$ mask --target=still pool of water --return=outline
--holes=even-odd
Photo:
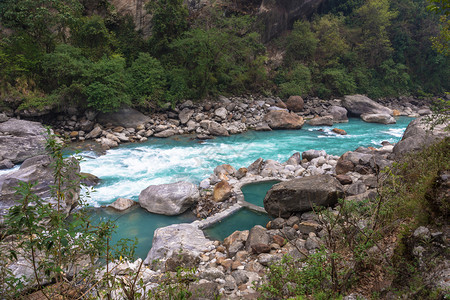
[[[119,212],[115,210],[107,208],[107,209],[94,208],[90,210],[91,220],[95,223],[103,221],[111,220],[115,221],[116,229],[112,236],[111,243],[113,245],[122,238],[128,238],[133,239],[137,236],[138,242],[135,255],[135,258],[139,257],[145,259],[151,247],[154,231],[158,228],[167,226],[178,223],[189,223],[195,220],[195,216],[191,213],[188,212],[178,216],[167,216],[150,213],[139,207],[135,207],[123,212]]]
[[[280,182],[281,181],[264,181],[262,182],[252,183],[244,185],[241,189],[244,195],[245,201],[261,207],[264,207],[263,201],[267,192],[268,192],[273,185]]]

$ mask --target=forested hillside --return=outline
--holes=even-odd
[[[146,111],[159,107],[169,107],[184,99],[200,99],[221,94],[240,94],[251,93],[287,97],[291,95],[316,96],[326,99],[346,94],[363,93],[375,98],[405,95],[427,96],[439,94],[449,90],[450,67],[448,54],[438,47],[432,47],[432,38],[440,34],[440,14],[427,11],[427,0],[372,0],[324,1],[313,16],[296,21],[289,30],[263,44],[261,34],[267,30],[257,11],[237,9],[223,1],[203,7],[194,14],[179,0],[149,1],[145,8],[153,15],[150,38],[144,38],[142,32],[136,31],[131,17],[118,14],[115,7],[107,1],[61,0],[5,0],[0,3],[0,85],[1,109],[19,111],[25,109],[48,110],[69,104],[80,107],[88,107],[103,111],[113,111],[125,103]]]

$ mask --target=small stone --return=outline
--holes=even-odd
[[[332,131],[335,133],[342,135],[347,135],[347,132],[345,130],[337,128],[333,128]]]

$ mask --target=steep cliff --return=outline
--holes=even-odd
[[[262,33],[263,41],[267,42],[291,27],[296,20],[310,17],[317,9],[321,3],[325,2],[325,0],[262,0],[257,16],[264,26],[263,32]]]
[[[198,0],[184,0],[185,3],[189,9],[190,13],[201,13],[201,9],[207,5],[219,5],[228,10],[232,10],[257,15],[263,27],[262,36],[264,42],[267,42],[291,27],[295,20],[310,17],[325,0],[250,0],[240,1],[236,0],[224,1]],[[146,12],[145,5],[150,0],[110,0],[110,2],[119,14],[132,16],[137,29],[142,31],[144,37],[149,37],[151,30],[151,15]]]

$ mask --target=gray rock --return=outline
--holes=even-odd
[[[110,207],[119,211],[124,211],[132,207],[133,206],[137,205],[137,202],[134,201],[130,199],[124,198],[119,198],[111,204],[107,206]]]
[[[134,109],[128,107],[120,108],[117,112],[105,113],[100,113],[97,118],[98,122],[102,124],[106,124],[110,123],[114,126],[121,126],[127,128],[132,127],[130,128],[135,128],[139,125],[144,124],[150,122],[151,118],[145,115]]]
[[[166,130],[159,132],[153,135],[156,137],[161,138],[165,138],[170,137],[178,133],[178,131],[174,129],[166,129]]]
[[[179,116],[178,116],[180,120],[181,124],[186,124],[190,119],[194,113],[194,111],[188,108],[184,108],[179,114]]]
[[[346,188],[346,193],[349,195],[353,196],[354,195],[364,194],[366,191],[366,186],[363,181],[358,181],[348,186],[347,190]]]
[[[379,123],[387,125],[388,124],[394,124],[397,122],[396,121],[391,115],[387,114],[363,114],[360,116],[363,121],[370,123]]]
[[[205,179],[201,181],[199,185],[201,187],[199,188],[206,189],[210,188],[211,184],[210,185],[210,181],[209,179]]]
[[[4,159],[0,161],[0,170],[5,169],[10,169],[14,167],[14,165],[11,161],[7,159]]]
[[[418,151],[422,149],[426,146],[430,145],[445,137],[450,137],[450,131],[444,129],[449,123],[437,125],[431,131],[431,128],[424,117],[421,117],[411,122],[406,129],[400,142],[395,145],[393,149],[393,152],[396,157],[399,157],[409,152]]]
[[[9,117],[4,113],[0,113],[0,123],[1,123],[5,122],[9,120]]]
[[[220,270],[217,268],[211,267],[204,270],[204,271],[199,274],[200,279],[205,279],[209,281],[214,281],[219,278],[224,278],[225,276],[225,274]]]
[[[211,251],[214,247],[213,242],[206,238],[202,230],[191,224],[176,224],[157,229],[154,233],[152,244],[152,248],[150,250],[144,263],[148,265],[152,263],[155,260],[163,260],[168,258],[182,249],[183,252],[189,253],[195,257],[198,256],[205,251]]]
[[[220,118],[224,120],[225,118],[226,120],[227,114],[228,113],[226,108],[224,107],[219,107],[221,108],[217,108],[214,112],[215,115]]]
[[[264,160],[262,158],[258,158],[257,160],[250,165],[247,169],[249,174],[255,174],[255,175],[260,173],[261,171]]]
[[[269,214],[275,217],[287,217],[298,212],[303,212],[312,210],[312,206],[331,206],[336,204],[339,198],[344,198],[343,188],[337,179],[329,175],[318,175],[316,176],[305,177],[276,184],[269,190],[264,199],[264,208]]]
[[[332,105],[329,111],[333,118],[333,122],[338,123],[348,122],[348,118],[347,115],[348,111],[344,107]]]
[[[333,116],[324,116],[322,117],[316,117],[312,119],[310,119],[307,123],[312,126],[332,126],[333,124]]]
[[[301,156],[299,152],[297,152],[293,154],[286,162],[287,165],[291,165],[296,166],[300,164],[301,162]]]
[[[305,248],[308,250],[311,250],[320,248],[320,239],[316,237],[308,237],[305,244]]]
[[[177,215],[183,213],[199,199],[199,192],[197,188],[194,184],[187,182],[177,182],[171,184],[151,185],[142,191],[139,196],[139,204],[148,211],[154,213],[168,215]]]
[[[239,286],[248,282],[249,278],[250,277],[246,274],[249,272],[242,270],[235,270],[237,271],[233,271],[231,275],[232,275],[236,282],[237,286]]]
[[[31,190],[40,197],[45,198],[45,202],[55,204],[55,200],[51,198],[52,194],[50,186],[54,185],[54,181],[52,161],[50,157],[46,155],[39,155],[25,160],[19,169],[0,176],[0,215],[4,215],[9,208],[17,204],[16,200],[18,199],[15,188],[19,185],[19,182],[33,183],[37,183]],[[66,181],[62,188],[66,190],[64,200],[61,204],[63,210],[67,213],[76,205],[79,197],[79,165],[77,160],[72,158],[65,159],[67,167],[62,170]]]
[[[40,123],[36,122],[14,119],[10,119],[5,122],[0,123],[0,132],[8,135],[0,135],[0,157],[10,160],[12,163],[16,164],[22,162],[28,158],[45,153],[45,145],[46,141],[45,136],[46,130]]]
[[[322,157],[320,156],[325,156],[327,155],[325,150],[307,150],[302,153],[302,158],[307,160],[310,161],[315,158]]]
[[[107,150],[111,148],[118,147],[118,142],[115,141],[111,139],[105,138],[107,137],[102,137],[100,141],[101,145],[103,149]]]
[[[263,253],[258,255],[258,260],[260,264],[264,266],[268,266],[271,264],[278,262],[282,260],[283,256],[282,254],[276,254],[274,255],[266,253]]]
[[[200,122],[200,126],[206,130],[212,135],[219,136],[229,136],[228,130],[218,123],[214,121],[206,120],[204,120]]]
[[[263,121],[269,125],[271,129],[301,129],[304,123],[303,118],[293,113],[289,113],[285,111],[270,111],[264,116]]]
[[[258,225],[256,226],[255,226],[250,230],[249,235],[245,244],[245,248],[247,251],[251,251],[252,247],[253,246],[259,244],[269,245],[271,240],[265,228],[259,225]]]
[[[392,115],[393,111],[390,109],[379,104],[367,97],[363,95],[349,95],[345,96],[342,102],[343,105],[352,115],[359,116],[363,114],[385,114]]]
[[[100,137],[102,134],[102,129],[99,127],[97,126],[84,137],[87,139],[94,139]]]

